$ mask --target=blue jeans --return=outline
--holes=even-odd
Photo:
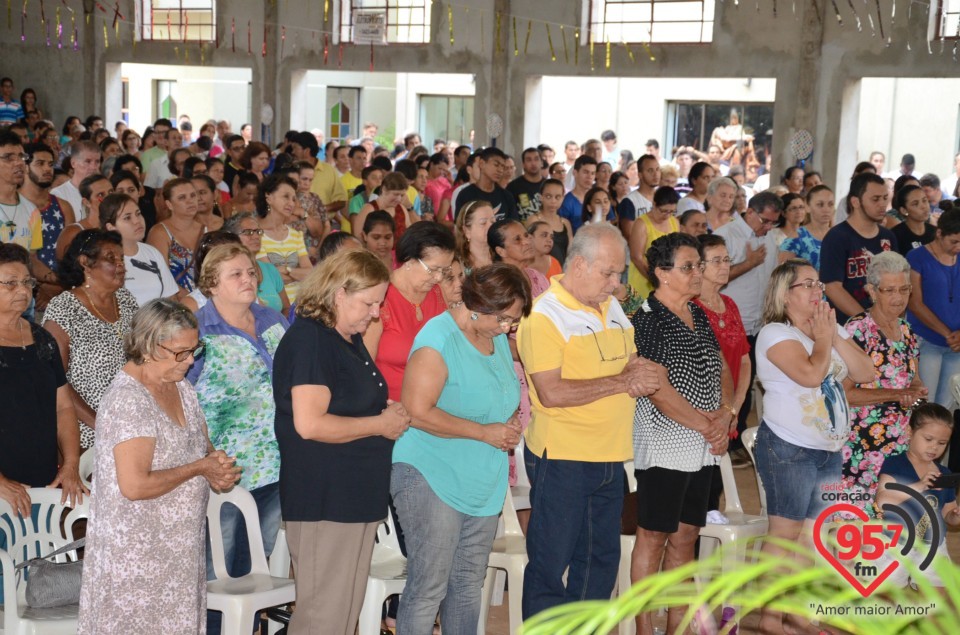
[[[407,580],[397,616],[397,635],[422,635],[431,633],[439,609],[443,631],[455,635],[471,635],[477,632],[484,579],[488,561],[497,530],[498,516],[473,516],[457,511],[439,499],[421,473],[409,464],[397,463],[392,467],[391,491],[400,521],[404,528],[407,553]]]
[[[835,491],[842,481],[842,453],[801,447],[782,439],[762,421],[757,432],[755,448],[756,468],[765,489],[768,514],[796,521],[815,519],[832,503],[828,494]]]
[[[527,551],[529,560],[524,577],[522,611],[525,620],[548,608],[574,601],[610,598],[616,581],[620,556],[620,526],[623,503],[623,462],[589,462],[548,459],[546,451],[541,458],[525,448],[524,459],[531,486],[531,514],[527,534]],[[569,565],[566,587],[561,578]]]
[[[929,390],[929,399],[947,408],[955,400],[950,392],[951,378],[960,372],[960,352],[953,352],[949,347],[939,346],[921,338],[919,348],[919,372],[920,378]]]
[[[250,572],[251,568],[250,547],[247,537],[245,522],[239,509],[231,504],[226,504],[221,507],[221,525],[225,562],[228,573],[233,577],[240,577]],[[275,545],[281,521],[279,486],[277,482],[250,491],[257,505],[264,550],[266,557],[270,556]],[[220,632],[222,614],[218,611],[207,611],[207,635],[215,635]],[[207,580],[215,579],[208,535],[208,543],[206,555]]]

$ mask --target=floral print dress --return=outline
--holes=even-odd
[[[886,457],[902,453],[908,448],[910,434],[909,425],[910,411],[902,408],[899,402],[886,402],[851,408],[851,436],[842,450],[844,459],[843,476],[845,491],[859,495],[851,498],[851,503],[870,511],[876,494],[880,469]],[[899,320],[900,341],[892,341],[883,334],[868,312],[849,318],[845,327],[854,341],[871,357],[876,369],[876,380],[871,384],[858,384],[862,388],[903,389],[909,387],[917,373],[919,348],[917,339],[906,320]]]

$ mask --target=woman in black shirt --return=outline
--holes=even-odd
[[[275,427],[281,458],[280,481],[281,509],[295,572],[298,607],[291,621],[292,631],[353,635],[362,606],[376,530],[386,516],[393,443],[407,428],[411,419],[399,403],[388,403],[386,382],[363,344],[362,336],[371,320],[377,317],[389,282],[389,271],[375,255],[366,251],[346,251],[335,254],[318,265],[301,284],[296,311],[297,318],[280,343],[274,358]]]
[[[31,503],[26,490],[31,487],[61,486],[71,505],[81,501],[87,491],[81,483],[79,473],[79,431],[58,347],[52,336],[40,327],[25,320],[21,315],[29,306],[36,281],[28,270],[29,253],[18,244],[0,244],[0,399],[7,405],[0,422],[0,496],[25,518],[31,514]]]

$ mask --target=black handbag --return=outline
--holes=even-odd
[[[79,539],[49,554],[20,563],[15,568],[18,572],[29,567],[26,577],[26,586],[25,595],[28,606],[35,608],[50,608],[79,604],[83,561],[79,560],[63,563],[52,562],[47,559],[84,547],[85,539]]]

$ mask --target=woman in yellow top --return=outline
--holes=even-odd
[[[649,212],[638,217],[631,227],[629,242],[630,258],[628,282],[635,292],[645,298],[652,292],[653,288],[649,280],[650,273],[645,254],[648,246],[656,239],[667,234],[678,232],[681,228],[675,215],[680,197],[676,190],[668,186],[660,186],[653,195],[653,206]]]
[[[297,204],[295,183],[285,175],[271,175],[264,178],[259,188],[257,196],[257,214],[260,218],[260,226],[263,231],[260,250],[257,254],[257,259],[274,265],[280,273],[284,284],[284,288],[291,303],[295,301],[299,283],[310,273],[312,266],[306,247],[303,233],[288,226],[292,220]]]

